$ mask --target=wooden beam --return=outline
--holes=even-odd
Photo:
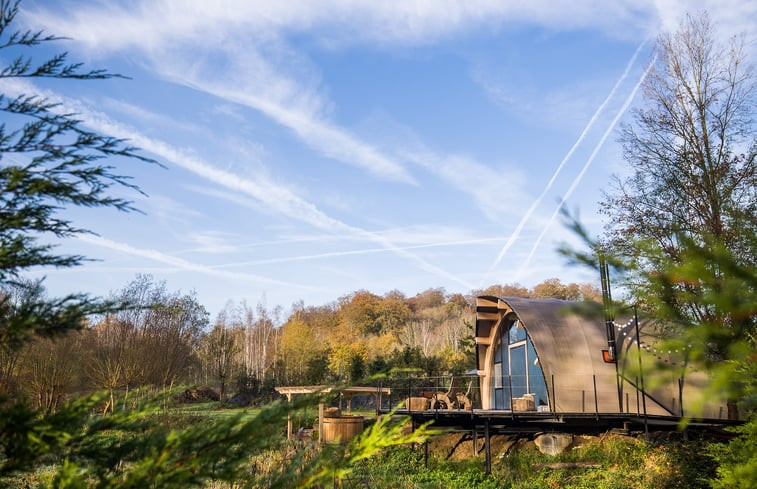
[[[481,320],[498,321],[501,316],[501,312],[477,312],[476,314],[476,318],[477,320]]]

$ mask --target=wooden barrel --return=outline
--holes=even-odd
[[[345,444],[360,433],[363,429],[364,417],[361,415],[345,415],[337,417],[324,417],[323,422],[322,442],[338,442]]]
[[[410,397],[405,400],[405,405],[408,410],[412,411],[416,411],[427,410],[429,407],[429,399],[422,397]]]

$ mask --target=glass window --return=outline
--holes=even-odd
[[[505,399],[503,389],[496,389],[494,395],[494,409],[510,409],[505,402]],[[506,402],[509,403],[509,397]]]
[[[517,343],[526,339],[526,333],[525,329],[522,324],[519,320],[514,320],[511,324],[509,331],[509,343],[512,344]]]
[[[538,358],[536,354],[535,349],[530,337],[529,337],[527,342],[528,350],[528,375],[530,392],[535,394],[535,407],[549,405],[547,388],[542,368]]]
[[[526,362],[526,349],[525,345],[515,346],[510,348],[510,371],[512,386],[513,397],[520,397],[529,392],[528,391],[527,371]]]

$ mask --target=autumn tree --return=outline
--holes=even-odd
[[[485,288],[471,291],[470,299],[472,304],[475,304],[476,297],[481,296],[508,297],[522,297],[526,298],[531,296],[531,291],[526,287],[522,286],[519,284],[494,284]]]
[[[334,330],[339,326],[340,318],[338,311],[339,307],[337,302],[316,306],[304,306],[303,302],[293,304],[291,314],[289,320],[299,320],[307,324],[313,333],[316,341],[322,344],[326,344],[333,335]]]
[[[430,288],[417,294],[413,297],[408,299],[409,306],[414,313],[424,309],[440,306],[445,303],[446,299],[445,289],[441,288]]]
[[[323,351],[323,346],[318,344],[315,340],[315,336],[313,331],[304,321],[297,319],[293,319],[283,324],[280,339],[279,355],[285,371],[285,376],[286,382],[293,384],[306,377],[310,363]]]
[[[381,301],[380,297],[365,290],[360,290],[341,298],[339,302],[340,303],[339,316],[342,323],[351,330],[359,334],[378,333],[382,329],[380,307]]]

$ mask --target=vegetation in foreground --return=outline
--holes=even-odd
[[[713,460],[708,454],[709,443],[701,440],[684,443],[678,440],[666,439],[648,443],[636,438],[612,435],[597,437],[583,437],[579,446],[555,457],[541,454],[532,442],[521,441],[494,457],[491,476],[485,476],[482,457],[452,460],[444,460],[444,454],[436,453],[425,467],[422,447],[401,447],[390,450],[359,466],[352,476],[358,487],[374,487],[412,489],[453,488],[473,488],[498,489],[521,488],[525,489],[580,488],[657,489],[687,487],[692,489],[709,487],[709,479],[714,475]],[[581,463],[589,466],[571,468],[549,468],[560,464]]]

